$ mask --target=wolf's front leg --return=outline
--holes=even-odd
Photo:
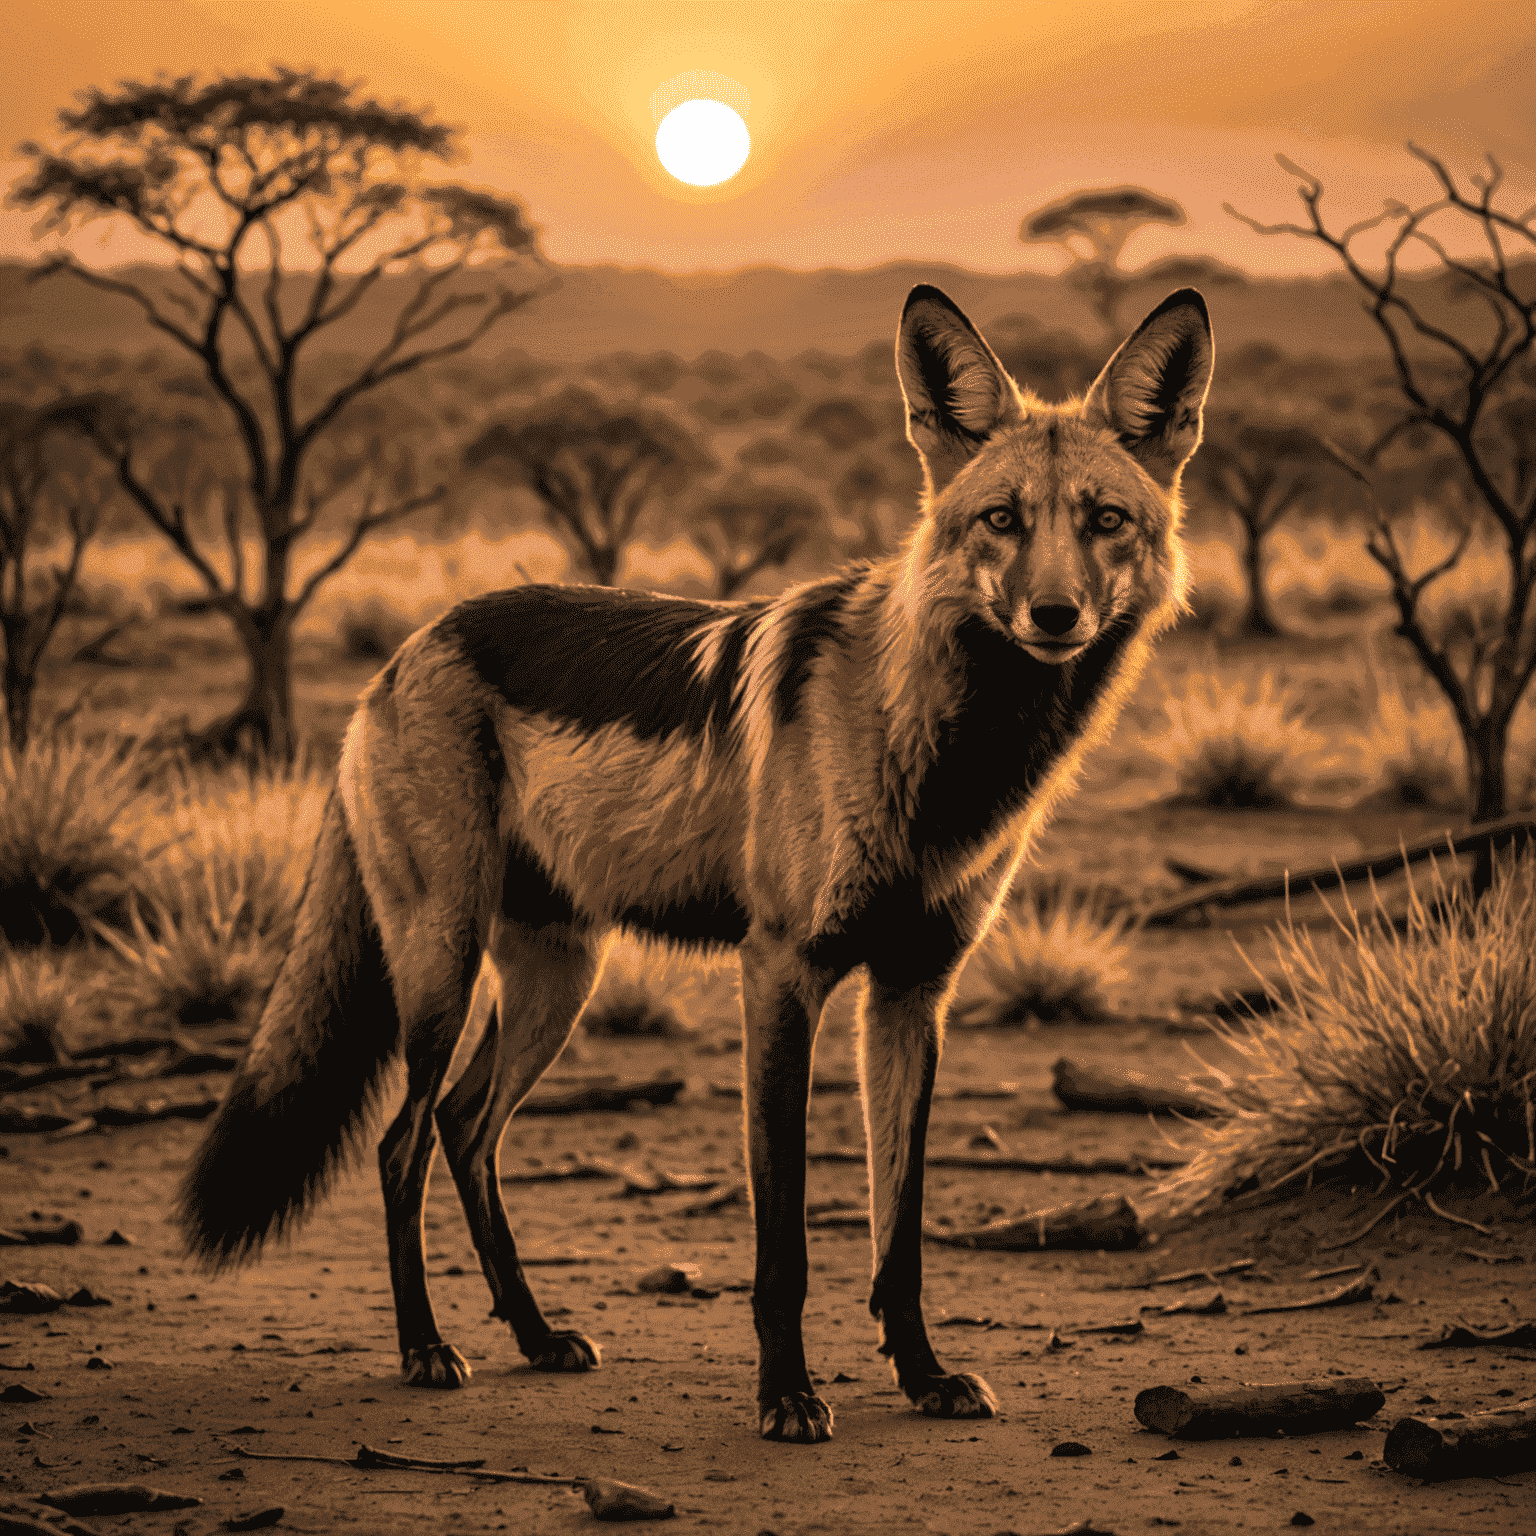
[[[896,1383],[923,1413],[937,1417],[991,1418],[997,1410],[996,1398],[978,1375],[945,1373],[928,1341],[921,1305],[921,1251],[925,1145],[934,1080],[940,1053],[941,1030],[937,1014],[943,983],[892,988],[871,974],[860,1002],[859,1057],[866,1117],[874,1265],[870,1310],[880,1324],[880,1351],[891,1358]]]
[[[814,1393],[804,1358],[801,1321],[807,1290],[807,1255],[805,1221],[805,1138],[813,1044],[826,989],[807,977],[791,947],[751,937],[741,949],[746,1030],[745,1089],[749,1174],[756,1234],[756,1259],[753,1308],[759,1347],[759,1424],[764,1439],[810,1443],[831,1439],[833,1416],[830,1406]]]

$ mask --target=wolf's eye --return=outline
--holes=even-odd
[[[1109,533],[1117,530],[1125,524],[1125,516],[1120,512],[1113,509],[1106,509],[1100,512],[1096,520],[1096,526],[1099,531]]]
[[[1007,510],[997,509],[989,513],[988,518],[989,525],[996,531],[1005,531],[1014,525],[1014,515]]]

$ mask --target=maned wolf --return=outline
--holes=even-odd
[[[812,1443],[830,1438],[833,1409],[812,1390],[800,1334],[806,1290],[805,1133],[813,1045],[824,1000],[841,977],[866,967],[858,1024],[875,1248],[870,1306],[901,1389],[926,1415],[986,1419],[997,1403],[978,1375],[946,1373],[928,1343],[919,1297],[924,1145],[946,1009],[958,968],[996,914],[1033,834],[1111,721],[1185,594],[1178,482],[1199,441],[1214,352],[1205,303],[1191,288],[1171,294],[1118,350],[1083,400],[1053,407],[1019,391],[979,333],[944,293],[922,284],[906,300],[895,353],[909,431],[925,470],[922,516],[901,553],[764,599],[709,604],[592,587],[530,586],[471,599],[411,637],[365,691],[348,733],[290,950],[250,1048],[182,1190],[181,1215],[192,1248],[215,1265],[245,1260],[320,1199],[361,1130],[390,1059],[404,1055],[408,1097],[378,1148],[405,1381],[459,1387],[471,1369],[439,1333],[426,1283],[421,1216],[439,1135],[500,1317],[537,1370],[581,1371],[599,1364],[593,1341],[547,1324],[526,1283],[499,1191],[497,1149],[510,1115],[567,1042],[616,928],[694,948],[737,947],[744,976],[747,1140],[757,1245],[753,1309],[760,1348],[758,1424],[764,1438]],[[457,1082],[442,1093],[466,1021],[484,1033]]]

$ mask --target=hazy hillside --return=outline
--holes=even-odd
[[[737,354],[758,350],[783,359],[812,347],[849,355],[873,340],[891,341],[903,298],[915,282],[934,282],[946,290],[983,328],[1003,315],[1031,314],[1047,328],[1066,327],[1096,341],[1101,329],[1081,298],[1057,279],[1029,275],[991,276],[937,263],[907,262],[859,271],[834,270],[800,273],[774,268],[682,276],[604,266],[559,268],[561,285],[494,331],[488,352],[517,346],[540,358],[566,362],[620,350],[670,350],[688,359],[713,348]],[[1205,286],[1220,348],[1264,339],[1295,355],[1315,352],[1340,358],[1380,352],[1381,344],[1353,286],[1343,276],[1325,279],[1240,279]],[[138,353],[155,338],[133,302],[88,287],[64,275],[29,284],[26,266],[0,264],[0,349],[18,349],[35,343],[73,351]],[[346,323],[325,334],[328,350],[360,351],[381,336],[401,301],[406,279],[386,279]],[[1130,326],[1175,283],[1138,285],[1123,304],[1122,319]],[[1455,298],[1438,282],[1431,306],[1437,311],[1473,301]],[[164,283],[163,270],[137,267],[119,275]],[[296,305],[308,282],[294,278],[287,298]]]

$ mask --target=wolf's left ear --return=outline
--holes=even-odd
[[[1199,291],[1184,287],[1163,300],[1111,357],[1085,398],[1084,421],[1111,430],[1161,487],[1169,489],[1201,440],[1203,405],[1212,375],[1214,352],[1207,306]]]
[[[941,491],[1000,425],[1019,416],[1016,388],[994,353],[961,310],[939,289],[922,283],[913,288],[903,309],[897,345],[897,371],[907,408],[907,436],[922,457],[934,492]]]

